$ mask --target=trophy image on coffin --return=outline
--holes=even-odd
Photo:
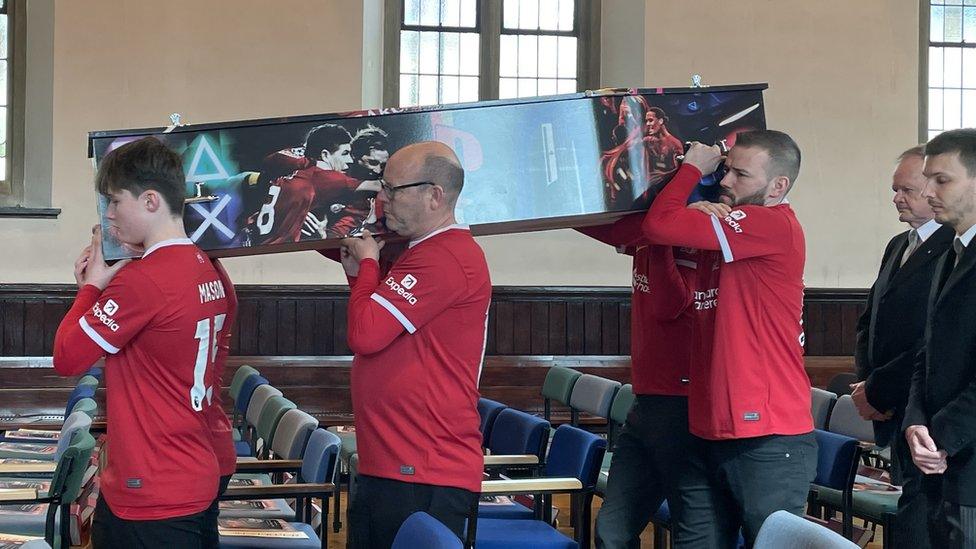
[[[162,128],[90,132],[89,153],[98,162],[115,147],[150,135],[159,139],[183,157],[188,201],[183,215],[188,236],[214,257],[269,253],[338,246],[339,239],[368,230],[376,235],[386,233],[381,202],[376,199],[386,161],[399,147],[430,139],[448,144],[457,154],[465,170],[465,183],[457,205],[458,222],[469,224],[476,235],[521,232],[607,223],[629,212],[645,210],[678,168],[685,142],[719,143],[731,148],[738,132],[765,128],[762,92],[766,84],[695,88],[619,89],[528,99],[483,102],[428,108],[395,109]],[[99,196],[106,259],[138,256],[115,241],[104,217],[107,200]],[[718,178],[705,178],[692,199],[712,198]]]

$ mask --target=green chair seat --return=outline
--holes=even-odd
[[[877,522],[883,521],[886,514],[894,514],[897,510],[897,504],[900,492],[882,492],[867,490],[855,490],[853,494],[852,507],[853,514]],[[842,502],[842,491],[817,486],[818,501],[836,509],[840,509]]]
[[[341,443],[339,458],[344,463],[348,463],[352,455],[357,453],[356,436],[355,432],[343,432],[339,431],[339,427],[334,426],[326,429],[340,437]]]

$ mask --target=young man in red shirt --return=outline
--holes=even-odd
[[[694,339],[700,323],[710,321],[717,289],[698,287],[699,262],[715,263],[714,254],[693,249],[649,244],[640,230],[644,214],[632,214],[611,225],[577,229],[582,233],[616,247],[633,256],[631,327],[632,383],[637,400],[615,442],[605,497],[596,520],[596,544],[599,549],[640,547],[640,535],[666,498],[673,521],[681,515],[681,499],[677,497],[682,470],[691,449],[688,425],[688,398],[689,371],[695,346]]]
[[[355,548],[389,548],[401,523],[414,511],[426,511],[462,537],[465,519],[476,505],[484,468],[477,407],[478,385],[484,352],[491,284],[484,254],[465,225],[457,225],[454,209],[463,184],[463,171],[456,156],[444,143],[424,142],[404,147],[389,158],[378,200],[382,201],[389,229],[410,240],[408,247],[384,275],[378,262],[380,246],[369,234],[344,240],[341,260],[352,285],[348,311],[348,344],[355,354],[351,384],[360,465],[356,496],[350,504],[350,545]]]
[[[701,452],[690,452],[688,482],[682,484],[685,530],[709,533],[712,546],[734,548],[740,527],[750,547],[765,517],[781,508],[800,515],[804,512],[809,483],[816,473],[817,451],[810,408],[810,383],[804,369],[802,319],[805,243],[803,231],[785,197],[798,175],[801,151],[787,134],[766,130],[740,133],[726,161],[729,172],[721,182],[721,204],[699,203],[702,211],[686,208],[685,201],[703,175],[712,173],[722,159],[720,149],[695,143],[685,156],[682,167],[653,203],[644,222],[644,233],[650,242],[720,251],[725,264],[717,271],[719,294],[712,336],[705,334],[692,367],[689,394],[689,427],[700,443]],[[683,540],[678,536],[678,546],[703,546],[701,539]]]
[[[202,547],[207,521],[205,512],[216,496],[220,471],[215,450],[211,410],[216,380],[213,366],[220,337],[229,328],[226,289],[208,258],[186,237],[182,220],[185,184],[181,157],[154,138],[146,138],[115,149],[102,160],[96,179],[96,189],[111,200],[106,215],[114,236],[130,247],[146,250],[141,259],[106,265],[101,252],[100,231],[74,266],[80,291],[56,333],[53,367],[62,375],[79,375],[106,354],[107,465],[101,472],[101,492],[93,520],[93,545],[96,549],[147,547]]]

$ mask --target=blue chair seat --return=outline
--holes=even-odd
[[[533,510],[519,503],[513,501],[511,504],[499,505],[493,505],[479,504],[479,509],[478,513],[480,525],[480,518],[505,519],[530,520],[533,518]]]
[[[237,456],[246,457],[252,455],[251,446],[247,441],[235,441],[234,443]]]
[[[476,546],[480,549],[579,549],[578,543],[541,521],[522,520],[484,519],[479,518],[477,524]]]
[[[242,435],[239,429],[235,428],[230,432],[232,432],[232,436],[234,443],[238,442],[242,440]]]
[[[258,537],[231,536],[221,535],[219,539],[219,548],[225,549],[320,549],[322,545],[320,540],[313,528],[308,524],[297,522],[289,522],[295,529],[306,533],[309,539],[295,539],[291,538],[281,539]]]

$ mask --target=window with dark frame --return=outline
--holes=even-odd
[[[10,32],[8,4],[7,0],[0,0],[0,194],[10,194],[12,190],[10,174],[10,168],[8,162],[10,148],[8,138],[11,134],[11,124],[9,108],[11,101],[10,55],[9,40]]]
[[[930,139],[941,132],[962,127],[976,127],[976,0],[930,0],[928,23],[928,49],[927,105],[926,139]]]
[[[598,17],[595,25],[587,21],[592,13],[599,13],[599,0],[387,0],[387,35],[384,103],[389,106],[417,106],[570,93],[598,85],[598,55],[594,54],[594,47],[598,48]]]

